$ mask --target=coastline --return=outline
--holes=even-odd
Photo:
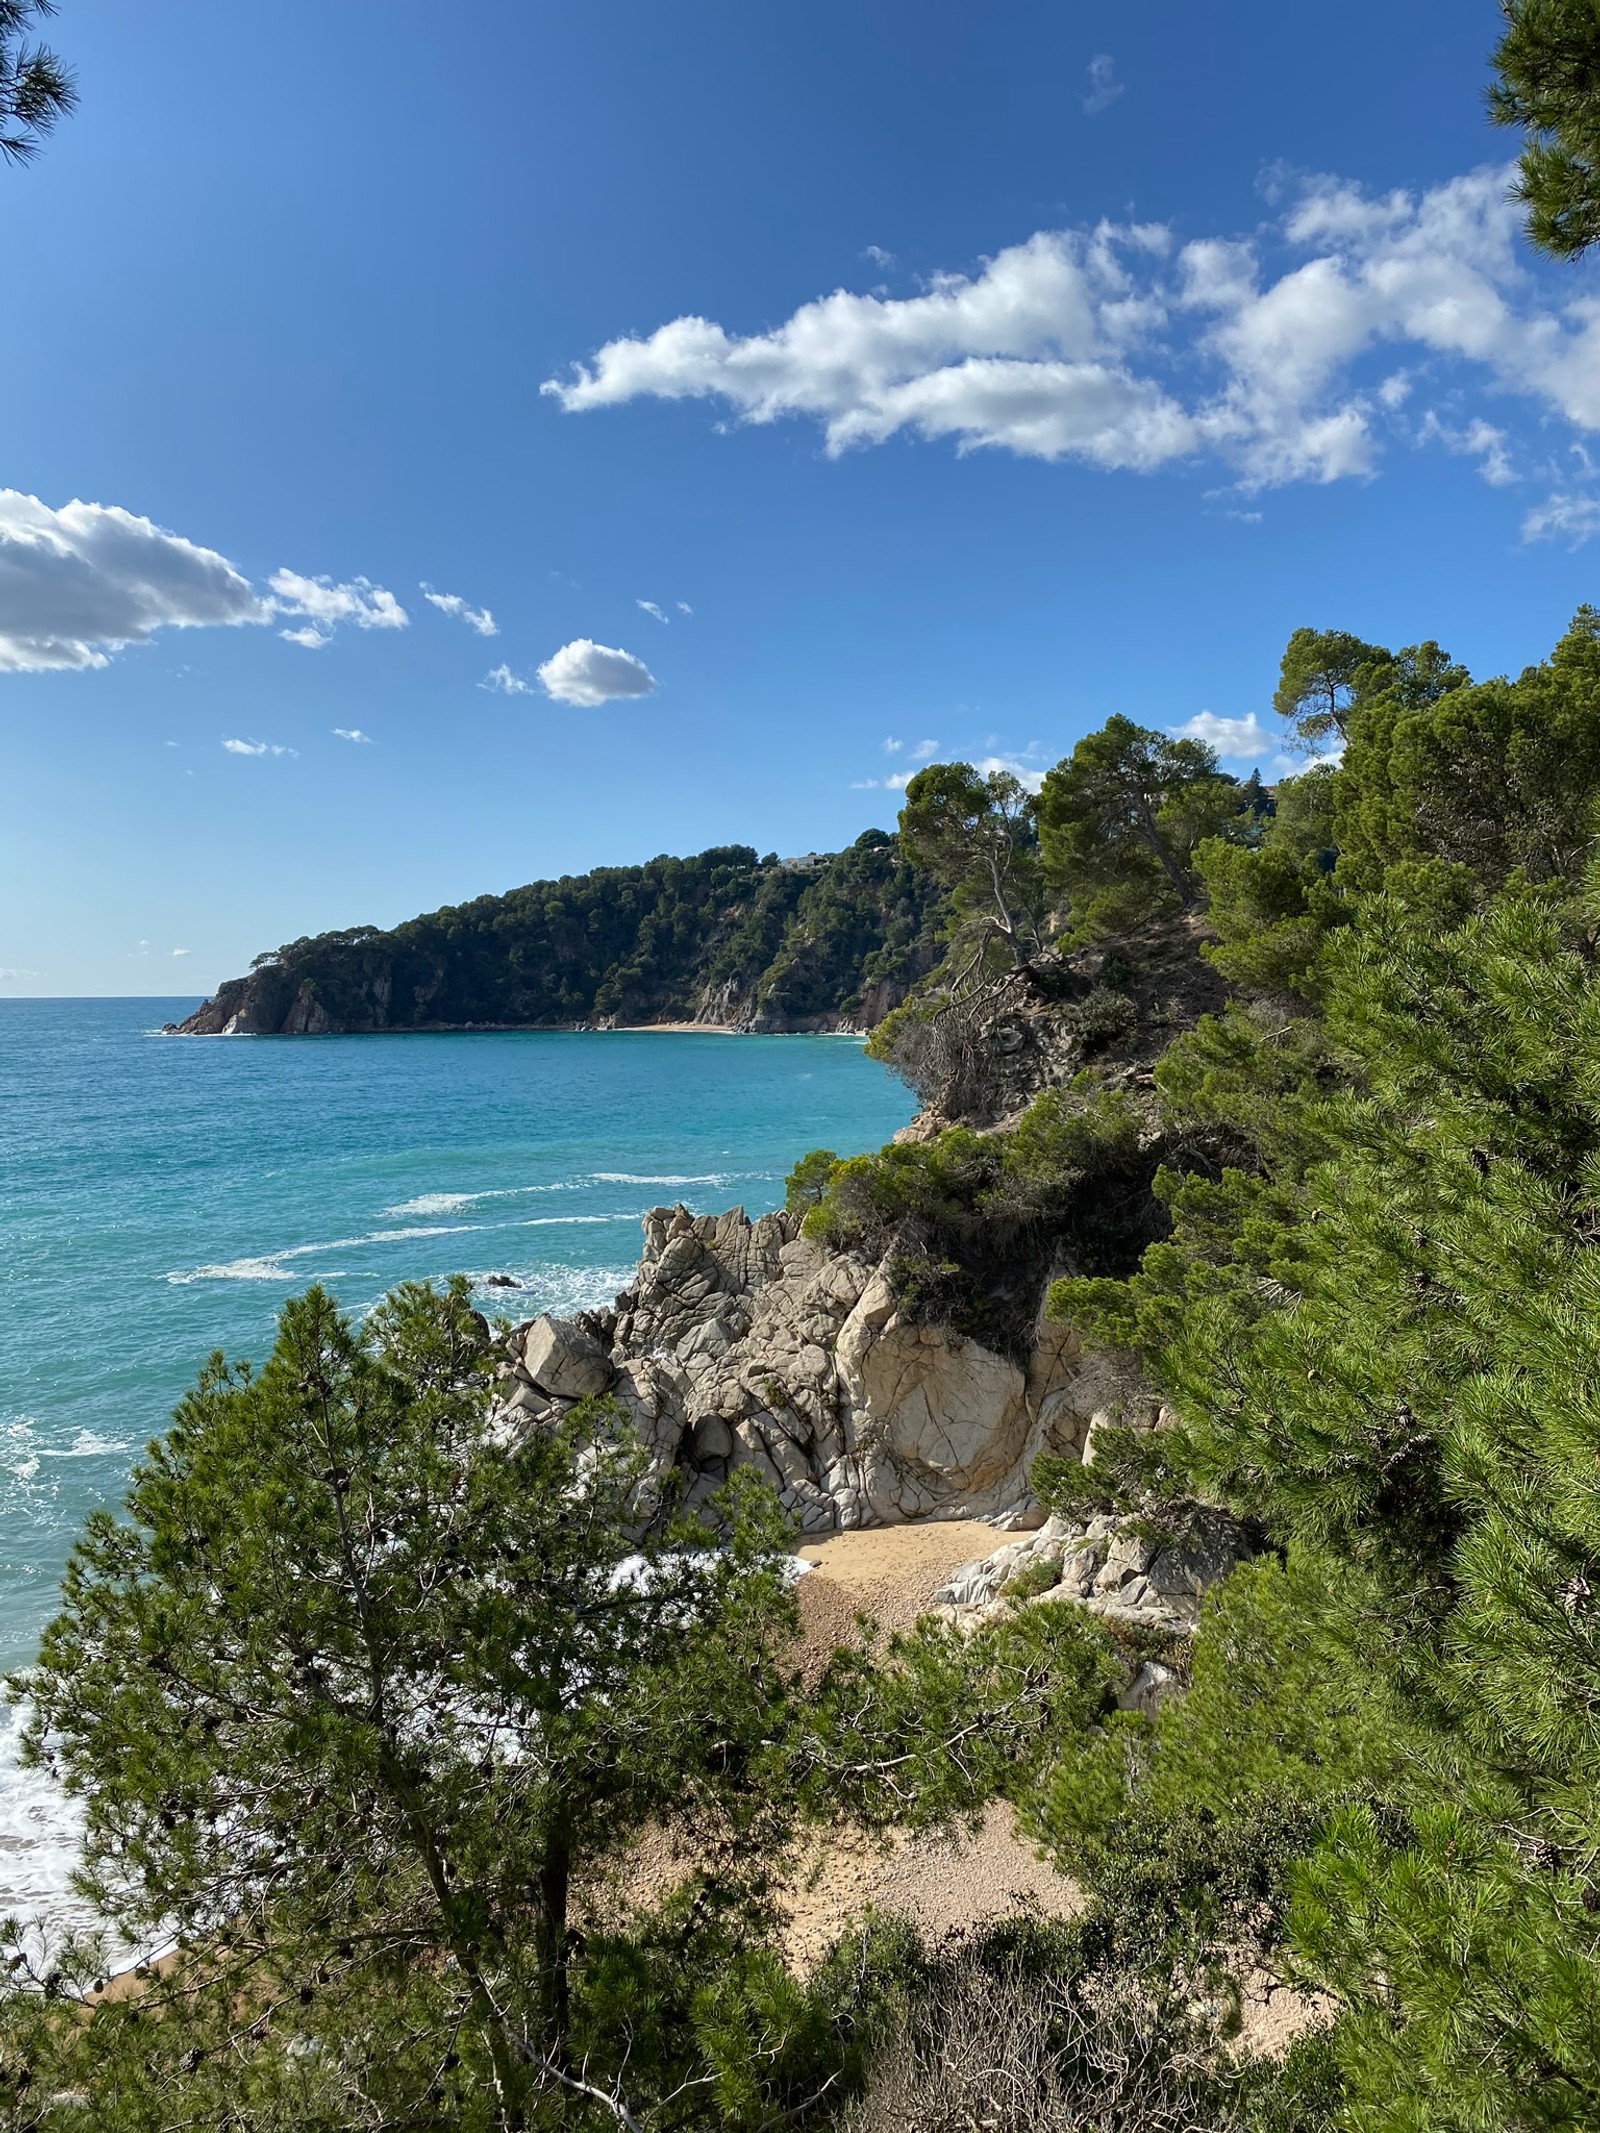
[[[854,1025],[773,1030],[716,1022],[678,1020],[625,1025],[588,1022],[542,1023],[427,1023],[358,1030],[344,1029],[277,1031],[228,1030],[194,1031],[175,1024],[164,1025],[148,1034],[179,1037],[293,1039],[331,1037],[376,1037],[455,1034],[573,1034],[596,1035],[631,1034],[707,1034],[723,1036],[828,1036],[860,1040],[870,1033],[864,1028]]]

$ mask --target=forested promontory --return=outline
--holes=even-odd
[[[360,926],[294,941],[257,959],[248,976],[230,981],[180,1028],[184,1034],[315,1034],[459,1028],[613,1026],[683,1020],[775,1031],[874,1026],[936,962],[944,899],[930,876],[907,863],[894,834],[868,829],[844,852],[784,861],[738,845],[543,881],[429,913],[389,930]]]

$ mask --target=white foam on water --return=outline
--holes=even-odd
[[[70,1445],[41,1448],[39,1457],[54,1459],[75,1459],[127,1453],[131,1448],[126,1442],[105,1437],[90,1429],[78,1429]]]
[[[164,1277],[169,1285],[185,1286],[204,1281],[280,1281],[292,1278],[281,1257],[247,1257],[230,1262],[210,1264],[186,1271],[171,1271]]]
[[[169,1285],[185,1286],[204,1281],[285,1281],[295,1278],[286,1262],[340,1250],[360,1249],[377,1244],[472,1233],[485,1227],[481,1224],[412,1226],[371,1232],[361,1235],[284,1248],[264,1255],[243,1257],[231,1262],[208,1264],[191,1270],[170,1272],[164,1277]]]
[[[26,1706],[0,1706],[0,1913],[42,1923],[55,1931],[92,1929],[96,1921],[92,1908],[71,1889],[71,1877],[77,1865],[83,1818],[81,1804],[69,1798],[45,1771],[23,1768],[20,1761],[21,1734],[27,1718]]]
[[[387,1217],[428,1216],[458,1212],[489,1194],[466,1192],[433,1192],[419,1195],[409,1200],[381,1209],[380,1214]]]
[[[469,1276],[487,1309],[513,1310],[520,1316],[563,1315],[574,1311],[607,1307],[633,1277],[633,1266],[517,1269],[515,1262]],[[489,1286],[490,1273],[512,1274],[520,1285],[513,1290]]]

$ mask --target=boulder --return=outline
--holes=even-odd
[[[595,1338],[570,1321],[544,1316],[531,1321],[524,1337],[521,1356],[523,1370],[534,1385],[550,1397],[574,1401],[608,1391],[613,1381],[613,1366]]]
[[[976,1495],[995,1486],[1015,1467],[1028,1427],[1025,1375],[1016,1364],[945,1327],[913,1324],[899,1314],[883,1273],[876,1274],[837,1337],[836,1366],[853,1406],[856,1437],[876,1442],[897,1462],[911,1462],[954,1490]]]

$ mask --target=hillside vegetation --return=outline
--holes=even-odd
[[[871,1025],[936,961],[941,899],[928,876],[906,864],[892,835],[868,830],[848,849],[811,866],[785,865],[741,845],[542,882],[420,916],[389,931],[364,926],[295,941],[257,959],[249,976],[228,982],[183,1028],[186,1032],[315,1033],[498,1026],[527,1027],[702,1020],[776,1029]]]

